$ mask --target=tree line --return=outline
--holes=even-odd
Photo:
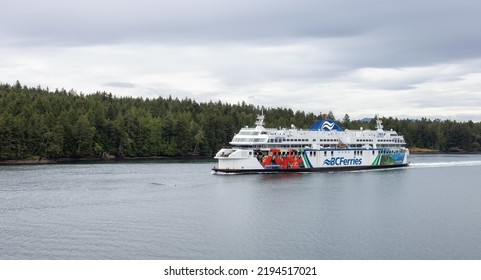
[[[306,129],[322,116],[286,108],[266,108],[244,103],[232,104],[220,102],[212,102],[199,103],[188,98],[182,99],[167,97],[149,98],[115,97],[111,93],[101,92],[86,95],[64,89],[52,91],[38,87],[22,86],[18,81],[13,85],[0,83],[0,160],[33,158],[37,157],[50,159],[67,158],[110,158],[199,155],[204,156],[211,156],[228,143],[239,129],[247,125],[253,126],[257,114],[263,111],[266,116],[266,127],[290,127],[293,123],[296,127]],[[425,119],[415,120],[383,118],[385,128],[392,128],[404,136],[409,146],[434,149],[442,151],[481,151],[481,123],[432,120]],[[347,115],[339,121],[342,127],[350,129],[369,128],[374,129],[375,124],[374,120],[368,123],[352,120]],[[330,111],[330,117],[335,118]]]

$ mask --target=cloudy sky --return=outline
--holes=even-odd
[[[339,118],[347,113],[353,118],[371,117],[375,114],[397,117],[421,117],[481,121],[481,0],[405,0],[401,1],[377,0],[196,0],[86,0],[78,1],[56,0],[0,0],[2,11],[0,18],[0,82],[13,84],[17,80],[26,85],[70,89],[85,93],[107,91],[119,96],[165,97],[169,95],[180,98],[189,97],[201,102],[212,100],[236,103],[240,101],[270,107],[284,107],[316,113],[332,111]]]

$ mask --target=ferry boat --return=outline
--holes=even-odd
[[[234,135],[229,148],[224,148],[217,152],[214,158],[218,160],[217,166],[213,168],[214,173],[276,173],[354,170],[384,168],[401,167],[409,165],[409,154],[404,137],[391,130],[387,131],[383,129],[382,121],[376,117],[376,130],[363,129],[355,130],[344,130],[334,121],[330,119],[319,120],[307,130],[297,129],[292,124],[290,128],[264,128],[264,122],[265,116],[262,114],[257,116],[255,127],[251,128],[247,126]]]

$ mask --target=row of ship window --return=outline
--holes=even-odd
[[[268,134],[267,131],[241,131],[237,134],[242,135],[264,135]]]
[[[310,140],[306,139],[285,139],[285,142],[307,142]],[[397,139],[391,140],[385,140],[381,139],[377,141],[380,142],[387,142],[402,143],[402,141]],[[284,142],[283,139],[269,139],[269,142],[274,143],[279,143]],[[338,142],[338,140],[336,139],[321,139],[318,141],[323,142]],[[373,142],[373,139],[356,139],[356,142]],[[312,139],[313,142],[316,142],[316,139]]]
[[[381,139],[377,141],[380,142],[391,142],[398,143],[402,143],[404,142],[400,139],[395,139],[387,140]]]
[[[271,143],[275,143],[292,142],[309,142],[309,139],[282,139],[278,138],[280,139],[269,139],[267,142]],[[233,142],[266,142],[266,141],[268,139],[262,138],[239,138],[235,137],[232,141]],[[336,139],[319,139],[320,142],[327,142],[336,143],[339,141]],[[316,142],[316,139],[312,139],[313,142]]]
[[[290,142],[309,142],[309,139],[269,139],[269,142],[273,143]],[[338,142],[338,140],[336,139],[319,139],[320,142]],[[316,142],[316,139],[312,139],[313,142]]]
[[[285,155],[290,154],[295,155],[299,154],[302,155],[307,153],[306,151],[296,152],[298,151],[287,152],[284,151],[280,152],[275,152],[272,154],[277,155]],[[392,154],[400,152],[400,151],[391,150],[387,150],[385,151],[377,151],[378,154]],[[355,150],[354,153],[355,156],[362,156],[363,154],[363,150],[359,151]],[[309,151],[309,156],[315,156],[317,155],[317,151]],[[330,155],[334,157],[335,152],[334,151],[330,151]],[[324,155],[325,156],[329,155],[327,151],[323,151]],[[341,152],[342,153],[348,153],[348,151],[337,151],[337,153]],[[372,155],[376,155],[376,151],[372,150]],[[263,153],[257,153],[257,152],[253,154],[256,155],[261,154]],[[252,155],[252,152],[249,152],[249,155]]]
[[[382,151],[377,151],[378,154],[391,154],[398,153],[401,151],[389,150],[384,150],[386,151],[380,150]],[[355,149],[354,154],[356,156],[361,156],[363,155],[363,151],[356,151]],[[309,154],[311,156],[316,156],[317,152],[315,151],[310,151]],[[333,156],[334,156],[334,151],[330,151],[330,155]],[[376,155],[376,151],[372,150],[372,155]],[[324,151],[324,156],[327,156],[328,151]],[[342,151],[341,152],[345,153],[348,151]],[[339,154],[339,151],[338,152]]]
[[[379,139],[378,142],[388,142],[401,143],[403,142],[399,139],[392,139],[388,140],[384,139]],[[356,139],[356,142],[373,142],[373,139]]]
[[[232,142],[266,142],[267,139],[263,138],[234,138]]]
[[[354,151],[354,156],[359,155],[359,156],[363,154],[363,151]],[[310,151],[309,154],[311,156],[316,156],[317,152],[315,151]],[[330,155],[333,156],[334,156],[334,151],[330,151]],[[327,156],[327,151],[324,151],[324,156]],[[374,151],[372,151],[373,153],[374,156]]]

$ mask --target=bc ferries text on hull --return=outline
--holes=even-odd
[[[309,172],[385,168],[406,166],[410,163],[408,159],[409,153],[404,138],[392,130],[384,131],[381,120],[377,119],[376,130],[343,130],[337,123],[330,119],[320,120],[313,125],[307,130],[297,129],[293,126],[289,129],[273,129],[264,127],[264,114],[257,116],[256,126],[252,128],[247,127],[243,128],[235,135],[230,143],[231,148],[223,148],[214,156],[218,161],[218,165],[212,169],[217,173],[257,173],[268,172],[273,173],[302,172]]]

